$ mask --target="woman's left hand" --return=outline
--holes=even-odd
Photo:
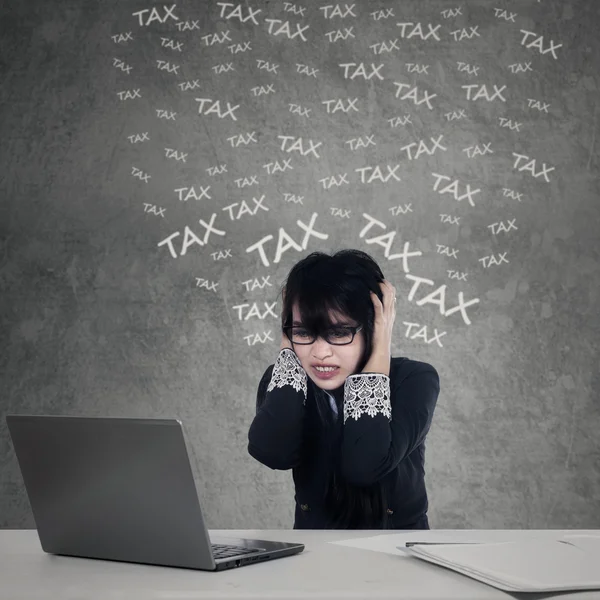
[[[375,316],[373,346],[373,354],[382,354],[385,356],[391,356],[391,345],[393,326],[396,313],[396,291],[394,286],[389,281],[385,280],[379,284],[383,294],[383,304],[375,293],[370,292],[375,311]]]

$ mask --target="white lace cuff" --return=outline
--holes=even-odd
[[[364,374],[362,373],[348,376],[345,381],[344,394],[344,424],[348,418],[353,418],[356,420],[365,413],[372,417],[380,413],[384,414],[391,421],[390,379],[387,375],[380,373],[372,373]]]
[[[290,385],[297,391],[302,391],[304,395],[304,404],[306,403],[307,391],[307,375],[301,364],[300,360],[292,349],[284,348],[279,353],[274,365],[271,380],[267,388],[267,392],[271,391],[276,388],[281,388],[286,385]]]

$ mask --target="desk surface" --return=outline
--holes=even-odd
[[[249,599],[367,599],[488,600],[515,598],[533,600],[551,598],[552,594],[509,594],[454,572],[418,559],[328,543],[334,541],[390,534],[406,534],[405,539],[434,540],[441,535],[447,535],[451,530],[402,531],[266,530],[210,530],[210,535],[252,538],[305,543],[306,547],[301,554],[221,572],[208,572],[184,569],[49,555],[42,552],[36,530],[0,530],[0,600],[159,600]],[[563,530],[475,531],[459,530],[454,533],[459,536],[474,534],[477,541],[499,541],[537,536],[554,536],[571,533],[600,534],[599,530]],[[600,591],[561,593],[560,600],[599,600]]]

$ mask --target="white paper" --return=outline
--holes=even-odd
[[[405,557],[409,556],[406,551],[398,548],[399,542],[397,535],[389,534],[362,538],[354,538],[347,540],[333,541],[328,543],[362,549]]]
[[[411,557],[405,546],[407,541],[416,542],[430,542],[449,543],[453,542],[470,543],[494,543],[499,542],[538,539],[554,540],[563,538],[578,538],[579,542],[573,539],[572,543],[579,545],[600,543],[600,531],[595,530],[439,530],[404,530],[400,532],[383,534],[368,537],[356,538],[334,541],[328,543],[404,557]]]
[[[498,532],[491,533],[472,531],[446,531],[417,530],[400,533],[393,533],[361,538],[353,538],[345,540],[335,541],[329,543],[405,557],[411,556],[406,550],[405,542],[424,541],[431,542],[448,543],[452,542],[471,543],[490,541],[498,541]],[[500,532],[510,536],[511,532]]]
[[[555,539],[562,536],[557,532],[550,530],[537,531],[521,530],[494,530],[490,531],[472,530],[405,530],[401,533],[392,533],[360,538],[350,538],[345,540],[333,541],[328,543],[406,557],[410,557],[404,544],[408,541],[414,542],[416,541],[448,543],[452,542],[471,543],[477,543],[505,541],[512,541],[516,539],[530,539],[534,537],[540,537],[548,539]]]
[[[597,556],[600,565],[600,535],[594,535],[570,534],[562,537],[562,539],[593,555]]]
[[[548,591],[600,589],[600,538],[595,539],[591,536],[572,536],[558,539],[522,539],[518,541],[471,545],[426,545],[413,547],[407,551],[422,559],[444,566],[504,590],[515,591]],[[565,543],[560,539],[570,541]]]

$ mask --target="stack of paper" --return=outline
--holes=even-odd
[[[545,539],[535,539],[494,543],[445,543],[437,544],[417,543],[401,548],[416,557],[448,568],[503,590],[517,592],[541,592],[600,589],[600,536],[582,535],[568,535],[553,540]]]

